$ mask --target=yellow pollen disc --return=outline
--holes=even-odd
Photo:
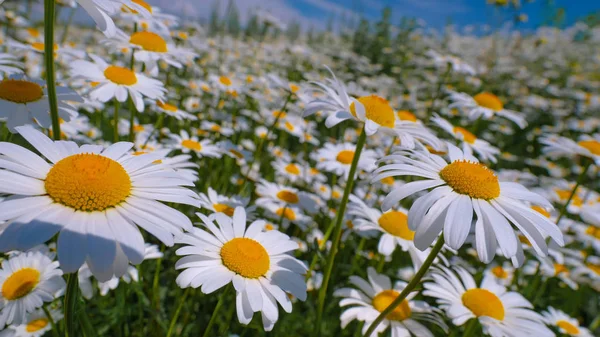
[[[110,66],[105,69],[104,74],[105,77],[112,82],[119,85],[124,85],[129,86],[133,85],[137,83],[137,77],[135,73],[129,69],[123,67],[115,66]]]
[[[535,205],[530,207],[532,208],[532,209],[539,213],[548,218],[550,218],[551,214],[547,210],[542,207]]]
[[[294,131],[295,128],[294,125],[287,121],[286,121],[284,125],[285,126],[287,130],[292,131]]]
[[[46,327],[49,323],[48,319],[44,318],[40,318],[27,323],[26,327],[26,331],[29,332],[35,332],[40,330]]]
[[[508,273],[500,266],[497,266],[493,268],[492,267],[491,271],[496,277],[501,279],[505,279],[508,277]]]
[[[157,101],[156,103],[158,107],[159,107],[167,111],[174,112],[175,112],[179,109],[177,107],[170,104],[161,102],[162,101]]]
[[[281,217],[282,216],[287,219],[291,221],[293,221],[296,219],[296,215],[294,211],[292,209],[285,207],[286,208],[281,208],[277,209],[275,213],[279,216]]]
[[[230,149],[229,152],[233,154],[235,156],[240,159],[243,159],[244,157],[244,155],[238,151],[234,149]]]
[[[471,144],[475,143],[475,142],[477,139],[477,137],[473,134],[467,130],[461,127],[459,127],[457,126],[453,128],[453,132],[456,134],[461,134],[463,137],[464,141],[465,141]]]
[[[116,206],[125,200],[131,193],[131,180],[129,175],[119,163],[109,158],[100,155],[84,153],[70,156],[61,160],[52,167],[45,180],[45,189],[49,196],[56,202],[80,211],[92,212],[105,210]]]
[[[301,172],[300,171],[299,167],[295,164],[289,164],[285,167],[285,171],[288,173],[295,175],[300,175]]]
[[[31,47],[36,50],[41,52],[45,51],[45,43],[35,42],[31,44]],[[59,50],[58,49],[58,45],[56,44],[54,44],[53,49],[55,51]]]
[[[219,82],[224,85],[227,86],[231,86],[232,84],[232,80],[225,76],[221,76],[219,79]]]
[[[2,296],[7,300],[11,301],[16,300],[25,296],[29,294],[35,287],[39,283],[40,279],[40,273],[38,270],[31,268],[24,268],[15,272],[8,277],[4,282],[2,289]]]
[[[413,240],[415,233],[408,228],[408,219],[406,214],[402,212],[396,211],[391,211],[386,213],[385,213],[378,219],[378,223],[380,227],[390,234],[401,238],[407,240]]]
[[[395,124],[395,117],[394,112],[388,101],[385,99],[376,95],[372,95],[368,96],[359,97],[358,101],[364,105],[366,118],[384,127],[393,128]],[[350,111],[355,118],[356,114],[354,103],[350,104]]]
[[[560,320],[556,322],[556,325],[563,330],[568,334],[573,335],[577,335],[581,332],[580,331],[576,326],[572,324],[567,321],[563,320]]]
[[[234,208],[229,205],[217,203],[219,204],[213,204],[213,208],[214,208],[216,212],[220,212],[225,214],[228,216],[233,216],[234,212]]]
[[[191,140],[183,140],[181,144],[184,147],[188,149],[196,151],[200,151],[202,150],[202,146],[199,142]]]
[[[290,84],[289,87],[292,93],[296,93],[299,89],[299,87],[298,86],[294,84]]]
[[[24,80],[5,79],[5,80],[0,81],[0,99],[19,104],[26,104],[40,100],[43,96],[43,88],[37,83]]]
[[[213,131],[217,132],[221,131],[221,126],[217,124],[215,124],[210,127],[211,131]]]
[[[497,295],[485,289],[475,288],[466,291],[462,296],[462,304],[466,307],[477,317],[484,316],[490,317],[502,321],[505,316],[505,312],[503,304]]]
[[[351,164],[354,157],[354,151],[348,150],[341,150],[336,157],[336,160],[341,163],[344,164],[349,165]]]
[[[40,32],[37,29],[33,28],[27,28],[27,32],[33,37],[38,37],[40,36]]]
[[[487,92],[483,92],[478,94],[473,97],[479,106],[484,107],[490,109],[494,111],[499,111],[503,110],[503,104],[499,98],[495,95],[491,93]]]
[[[393,177],[387,177],[382,179],[381,178],[381,183],[385,185],[394,185],[395,181]]]
[[[274,228],[273,224],[267,223],[264,228],[264,230],[269,231],[273,230]]]
[[[246,278],[258,278],[265,275],[268,271],[270,267],[270,258],[265,248],[257,241],[247,238],[234,238],[233,240],[229,241],[222,246],[220,253],[222,259],[222,263],[230,270]]]
[[[282,190],[277,193],[277,198],[290,204],[295,204],[299,202],[299,198],[297,194],[293,192],[286,190]]]
[[[600,228],[598,228],[594,226],[588,226],[588,227],[585,232],[587,235],[600,239]]]
[[[144,8],[150,13],[152,14],[152,6],[142,0],[132,0],[132,2],[143,7]],[[138,14],[138,11],[135,10],[127,6],[123,6],[123,11],[125,12],[129,12],[134,14]]]
[[[593,140],[584,140],[586,141],[581,141],[577,144],[585,148],[593,154],[596,155],[600,156],[600,142]]]
[[[564,201],[568,200],[572,191],[570,190],[563,190],[557,189],[555,191],[559,198]],[[571,200],[571,205],[577,206],[581,206],[583,204],[583,200],[576,193]]]
[[[496,198],[500,195],[500,188],[498,179],[494,172],[489,169],[484,165],[479,163],[462,160],[458,160],[449,164],[440,171],[440,177],[457,193],[467,195],[473,198],[488,200]]]
[[[159,35],[151,32],[143,31],[141,32],[137,32],[131,35],[129,42],[134,45],[140,46],[143,50],[147,51],[160,53],[164,53],[168,52],[167,42]]]
[[[334,190],[332,193],[332,198],[337,199],[339,199],[341,196],[341,194],[337,191]]]
[[[391,290],[384,290],[375,296],[372,301],[373,306],[377,311],[382,312],[400,295],[397,291]],[[402,321],[411,317],[412,313],[408,302],[405,298],[391,313],[385,317],[389,320]]]
[[[569,272],[568,268],[564,265],[562,264],[554,263],[554,267],[555,275],[556,276],[562,273],[568,274]]]
[[[522,235],[518,235],[518,240],[519,238],[520,243],[525,244],[529,246],[531,246],[531,244],[528,238]]]
[[[402,121],[418,122],[417,121],[417,117],[412,113],[406,110],[401,110],[397,112],[398,118]]]
[[[277,111],[273,111],[272,116],[276,118],[284,118],[288,115],[285,112],[276,110]]]
[[[589,263],[585,265],[593,271],[598,275],[600,275],[600,265],[596,264]]]

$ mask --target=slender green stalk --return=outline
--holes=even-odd
[[[65,337],[75,337],[74,331],[75,327],[75,319],[76,321],[75,313],[76,305],[78,300],[79,292],[78,277],[77,273],[70,273],[67,278],[67,286],[65,294],[64,305],[65,334]]]
[[[359,160],[361,153],[366,141],[366,134],[363,126],[362,131],[358,139],[352,163],[350,169],[340,207],[337,213],[335,226],[333,232],[334,235],[324,272],[324,276],[322,285],[319,291],[318,299],[317,318],[314,335],[318,337],[321,333],[321,325],[329,280],[330,280],[334,265],[335,257],[338,251],[342,232],[342,225],[344,215],[350,194],[352,190]]]
[[[546,291],[548,280],[545,280],[538,289],[531,303],[535,306],[538,303],[542,296]]]
[[[561,219],[562,219],[567,212],[568,207],[570,204],[573,198],[574,197],[579,186],[584,182],[587,172],[591,166],[592,162],[591,160],[587,160],[587,162],[584,166],[582,171],[578,177],[577,180],[576,184],[571,193],[567,201],[562,208],[558,217],[555,224],[559,224]]]
[[[210,319],[203,334],[203,337],[207,337],[210,336],[211,331],[212,327],[213,326],[218,315],[219,311],[223,304],[225,297],[226,297],[229,290],[232,286],[230,285],[225,288],[225,289],[221,294],[219,297],[218,301],[214,309]]]
[[[79,313],[80,322],[81,322],[82,331],[85,337],[97,337],[96,328],[95,330],[92,324],[91,325],[90,319],[86,310],[80,310]]]
[[[113,141],[114,143],[119,142],[119,117],[120,103],[115,97],[114,103],[113,128]]]
[[[472,337],[477,329],[478,323],[478,319],[476,318],[472,318],[467,324],[465,328],[465,333],[464,331],[463,337]]]
[[[74,18],[75,14],[77,10],[76,8],[72,8],[70,13],[61,38],[61,45],[64,45],[66,41],[68,35],[69,29],[71,25]]]
[[[403,290],[399,295],[387,308],[383,310],[370,326],[364,336],[372,336],[372,335],[376,328],[383,320],[386,317],[398,306],[402,303],[402,302],[419,283],[430,267],[438,254],[441,250],[444,244],[443,233],[438,239],[438,240],[423,264],[406,287]]]
[[[600,327],[600,311],[597,316],[594,320],[589,326],[591,331],[593,332]]]
[[[435,104],[441,95],[442,87],[448,81],[448,77],[449,77],[452,70],[452,68],[451,64],[447,64],[447,69],[444,74],[442,78],[438,83],[438,87],[437,87],[435,95],[432,100],[430,108],[428,110],[428,115],[430,118],[432,114],[435,110]]]
[[[173,332],[180,313],[186,300],[191,288],[187,287],[185,290],[182,297],[179,300],[179,304],[174,314],[169,327],[166,337],[170,337],[171,336]]]
[[[60,335],[58,329],[54,320],[51,314],[46,305],[45,304],[42,308],[49,321],[51,325],[54,337],[60,337]]]
[[[46,71],[46,75],[47,91],[52,123],[52,132],[54,140],[60,140],[61,132],[58,111],[58,103],[56,91],[54,57],[54,27],[56,12],[56,0],[44,0],[44,22],[45,26],[44,30],[45,36],[44,54]]]
[[[129,133],[129,142],[134,142],[135,140],[135,121],[136,113],[137,111],[134,103],[132,98],[130,96],[129,101],[130,118]]]

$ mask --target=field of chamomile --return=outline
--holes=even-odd
[[[485,5],[495,12],[511,13],[511,21],[483,26],[430,28],[422,19],[393,19],[388,7],[374,19],[330,23],[316,30],[259,8],[247,14],[230,1],[226,12],[216,10],[203,21],[178,16],[148,0],[0,0],[0,337],[444,337],[493,337],[600,336],[600,14],[567,26],[554,22],[526,31],[517,26],[528,18],[519,11],[532,1],[492,0]]]

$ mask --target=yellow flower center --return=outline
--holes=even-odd
[[[395,117],[394,112],[388,101],[385,99],[376,95],[370,95],[361,97],[357,100],[364,106],[366,118],[384,127],[393,128],[395,124]],[[354,103],[350,104],[350,111],[354,117],[357,117],[356,114]]]
[[[119,163],[109,158],[99,155],[86,153],[69,156],[56,163],[49,172],[45,181],[45,189],[49,196],[56,202],[80,211],[92,212],[105,210],[114,207],[124,201],[131,194],[131,180],[129,175]]]
[[[562,264],[554,263],[554,268],[555,276],[556,276],[562,273],[568,274],[569,272],[568,268],[564,265]]]
[[[157,101],[156,103],[158,107],[164,109],[164,110],[172,112],[176,112],[178,109],[176,106],[169,104],[165,102]]]
[[[149,12],[152,13],[152,6],[142,0],[132,0],[132,2],[143,7],[144,8]],[[134,14],[138,14],[138,11],[135,10],[127,6],[123,6],[123,10],[126,12],[129,12]]]
[[[110,66],[105,69],[104,74],[105,77],[112,82],[119,85],[124,85],[129,86],[133,85],[137,83],[137,77],[135,73],[129,69],[123,67],[115,66]]]
[[[535,205],[530,207],[532,209],[539,213],[548,218],[550,218],[551,214],[551,213],[547,211],[547,210],[542,207]]]
[[[556,322],[556,325],[563,330],[568,334],[573,335],[577,335],[581,332],[580,331],[576,326],[572,324],[567,321],[563,320],[560,320]]]
[[[43,96],[43,88],[37,83],[24,80],[5,79],[0,82],[0,99],[19,104],[26,104],[40,100]]]
[[[183,140],[181,144],[184,147],[188,149],[196,151],[200,151],[202,150],[202,146],[199,142],[191,140],[187,139],[189,140]]]
[[[46,327],[49,323],[48,319],[44,318],[40,318],[27,323],[26,327],[26,331],[29,332],[35,332],[40,330]]]
[[[557,189],[555,191],[559,198],[563,201],[567,201],[569,198],[572,192],[571,190],[563,190]],[[577,206],[581,206],[583,204],[583,200],[576,193],[571,200],[571,205]]]
[[[144,126],[140,125],[134,125],[134,132],[138,133],[143,131],[145,130]]]
[[[222,246],[220,253],[222,259],[222,263],[230,270],[246,278],[258,278],[265,275],[268,271],[270,267],[270,258],[265,248],[257,241],[247,238],[234,238],[233,240],[229,241]]]
[[[289,84],[290,91],[293,93],[296,93],[299,89],[299,87],[297,85],[293,84]]]
[[[491,269],[491,271],[496,277],[501,279],[505,279],[508,277],[508,273],[500,266],[496,266]]]
[[[287,130],[290,131],[294,131],[295,128],[293,124],[292,124],[288,121],[286,121],[284,125]]]
[[[386,185],[390,185],[390,186],[394,185],[395,181],[393,177],[387,177],[380,180],[382,184]]]
[[[483,92],[478,94],[473,97],[479,106],[484,107],[490,109],[494,111],[499,111],[503,110],[503,104],[499,98],[495,95],[491,93],[487,92]]]
[[[45,50],[45,44],[40,42],[35,42],[31,44],[31,47],[36,50],[42,52]],[[58,45],[56,44],[54,44],[53,49],[55,51],[59,50],[58,49]]]
[[[398,211],[391,211],[386,213],[385,213],[378,219],[378,223],[380,227],[390,234],[401,238],[407,240],[413,240],[415,233],[408,228],[408,219],[406,214],[402,212]]]
[[[227,86],[231,86],[232,84],[232,80],[225,76],[221,76],[219,79],[219,82],[224,85]]]
[[[33,37],[39,37],[40,35],[40,33],[37,29],[33,28],[27,28],[26,31]]]
[[[464,141],[465,141],[470,144],[474,144],[477,139],[477,137],[472,133],[465,129],[457,126],[453,128],[453,132],[456,134],[461,134],[463,137]]]
[[[277,193],[277,198],[290,204],[295,204],[299,202],[299,198],[297,194],[293,192],[286,190],[282,190]]]
[[[2,289],[2,296],[7,300],[11,301],[16,300],[25,296],[29,294],[35,287],[39,283],[40,279],[40,273],[38,270],[31,268],[24,268],[15,272],[8,277],[4,282]]]
[[[594,226],[588,226],[588,227],[585,232],[587,235],[600,239],[600,228],[598,228]]]
[[[462,304],[466,307],[477,317],[484,316],[490,317],[502,321],[505,316],[505,312],[503,304],[499,298],[493,293],[485,289],[475,288],[466,291],[462,296]]]
[[[300,175],[301,172],[300,171],[299,167],[295,164],[289,164],[285,167],[285,171],[291,174],[296,175]]]
[[[397,291],[393,290],[384,290],[375,296],[372,301],[373,306],[377,311],[382,312],[400,295]],[[408,302],[405,298],[391,313],[385,317],[389,320],[402,321],[411,317],[411,310]]]
[[[280,208],[275,211],[276,215],[283,217],[291,221],[292,221],[296,220],[296,216],[295,212],[291,209],[286,207],[282,208]]]
[[[412,113],[406,110],[401,110],[397,112],[398,118],[402,121],[418,122],[417,121],[417,117]]]
[[[594,272],[599,275],[600,275],[600,265],[596,264],[588,263],[586,266]]]
[[[216,212],[220,212],[225,214],[231,217],[234,213],[234,208],[228,205],[219,203],[217,204],[213,204],[213,208],[214,208]]]
[[[473,198],[489,200],[500,196],[500,188],[498,179],[494,172],[489,169],[484,165],[479,163],[462,160],[458,160],[449,164],[440,171],[440,177],[457,193],[467,195]]]
[[[164,53],[168,52],[167,42],[160,36],[154,33],[145,31],[140,31],[142,32],[137,32],[131,35],[129,42],[134,45],[140,46],[143,50],[147,51],[160,53]]]
[[[354,151],[348,150],[341,150],[336,157],[336,160],[341,163],[344,164],[349,165],[351,164],[354,157]]]
[[[585,148],[591,152],[592,154],[600,156],[600,142],[593,140],[584,140],[586,141],[582,141],[578,142],[579,145]]]
[[[214,124],[210,127],[211,131],[217,132],[221,131],[221,126],[217,124]]]

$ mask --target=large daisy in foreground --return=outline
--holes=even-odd
[[[408,212],[408,229],[415,231],[414,245],[421,250],[427,249],[443,230],[446,244],[457,251],[464,243],[471,229],[473,217],[476,214],[475,233],[475,241],[479,258],[485,263],[489,263],[495,255],[497,245],[505,257],[511,257],[517,254],[518,238],[510,223],[519,229],[532,244],[538,254],[546,256],[548,249],[545,239],[548,234],[556,243],[562,246],[564,242],[560,229],[550,220],[530,207],[530,203],[541,206],[547,210],[553,207],[545,198],[528,190],[522,185],[512,182],[500,182],[496,174],[471,155],[464,153],[454,145],[448,144],[450,163],[438,155],[408,150],[400,150],[381,160],[394,162],[383,166],[375,171],[372,181],[378,181],[389,176],[418,176],[426,179],[408,183],[394,190],[385,197],[383,204],[384,211],[389,210],[401,200],[418,192],[429,189],[433,190],[416,200]]]
[[[292,310],[292,303],[286,292],[301,300],[306,300],[306,285],[303,274],[307,271],[305,265],[287,253],[299,248],[297,243],[284,234],[276,230],[264,231],[265,222],[261,220],[255,221],[246,229],[246,213],[243,207],[237,207],[231,218],[222,213],[217,213],[209,218],[199,213],[197,214],[209,231],[194,227],[191,231],[178,238],[177,242],[187,245],[177,250],[177,255],[186,255],[176,263],[176,269],[185,269],[177,278],[177,282],[180,287],[202,287],[201,291],[207,295],[232,282],[236,292],[236,305],[238,320],[243,324],[249,324],[255,312],[261,311],[263,324],[266,331],[270,331],[279,317],[277,302],[289,314]],[[212,222],[216,219],[218,227]]]
[[[12,195],[0,203],[0,221],[9,221],[8,225],[0,237],[0,251],[25,250],[48,240],[58,232],[57,250],[61,267],[65,273],[75,272],[86,261],[98,280],[103,281],[122,276],[126,271],[129,263],[140,264],[144,256],[144,240],[138,228],[141,227],[169,246],[174,245],[173,237],[192,227],[191,221],[182,213],[158,201],[178,203],[199,206],[194,193],[182,186],[194,186],[191,182],[162,162],[165,152],[158,152],[136,156],[127,154],[134,144],[123,142],[117,143],[106,148],[96,145],[84,145],[80,147],[73,142],[53,141],[40,132],[30,127],[20,127],[16,130],[48,160],[24,148],[10,143],[0,143],[0,194]]]

